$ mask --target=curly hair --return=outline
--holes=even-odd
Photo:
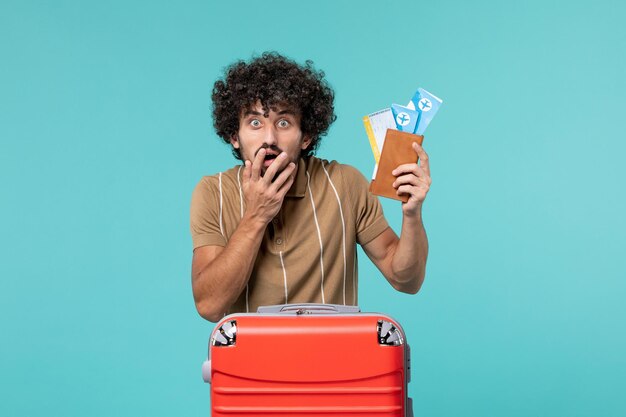
[[[313,155],[319,145],[321,137],[327,133],[329,127],[336,119],[334,112],[334,92],[325,79],[323,71],[315,69],[312,61],[307,60],[303,66],[275,52],[265,52],[259,57],[253,57],[249,62],[239,61],[233,63],[224,70],[224,78],[216,81],[212,89],[213,122],[216,132],[225,142],[230,144],[230,139],[238,133],[241,114],[260,101],[266,116],[270,110],[276,111],[277,106],[287,106],[301,115],[301,132],[311,139],[311,144],[301,152],[301,157],[307,157]],[[242,159],[239,150],[232,148],[233,154],[237,159]]]

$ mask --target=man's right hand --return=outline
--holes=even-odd
[[[253,162],[245,161],[245,168],[243,174],[243,189],[246,206],[244,217],[230,238],[226,246],[202,246],[195,249],[192,264],[192,285],[195,302],[199,313],[208,320],[216,322],[224,315],[245,289],[254,266],[256,256],[249,256],[258,252],[266,226],[279,212],[285,196],[295,179],[296,165],[288,160],[287,156],[283,151],[262,175],[262,169],[266,153],[264,148],[257,153]]]
[[[245,216],[254,221],[262,222],[263,225],[267,225],[279,212],[284,198],[294,181],[296,170],[296,164],[292,162],[288,162],[286,153],[282,152],[266,170],[262,175],[262,169],[266,154],[266,150],[262,148],[257,153],[252,163],[248,160],[245,161],[245,166],[243,174],[243,191],[246,204],[246,209]]]

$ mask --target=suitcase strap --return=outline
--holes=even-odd
[[[256,313],[267,314],[278,314],[280,313],[301,315],[302,314],[326,314],[349,313],[360,313],[360,307],[356,306],[330,304],[308,303],[301,303],[299,304],[287,304],[267,306],[259,306]]]

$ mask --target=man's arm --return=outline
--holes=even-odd
[[[265,227],[260,227],[253,221],[242,221],[225,247],[217,246],[207,246],[199,247],[194,250],[192,264],[192,287],[197,311],[204,318],[216,323],[237,299],[246,286],[252,270],[256,256],[251,254],[257,254]]]
[[[280,210],[284,197],[294,181],[296,168],[295,163],[287,163],[286,153],[281,154],[267,169],[261,177],[261,168],[265,155],[265,149],[260,149],[253,163],[246,161],[243,176],[243,190],[246,203],[246,210],[242,219],[225,247],[215,246],[203,246],[195,249],[192,262],[192,286],[196,308],[202,317],[214,322],[218,321],[244,290],[250,277],[266,226]],[[273,182],[272,180],[281,169],[283,169]]]
[[[398,194],[409,194],[408,202],[402,204],[403,216],[402,229],[399,239],[390,227],[363,247],[365,252],[396,290],[413,294],[418,292],[424,280],[426,263],[428,252],[428,243],[426,233],[422,221],[422,205],[431,184],[428,156],[420,145],[414,142],[413,147],[419,158],[419,164],[405,164],[400,166],[392,172],[397,177],[393,185]]]

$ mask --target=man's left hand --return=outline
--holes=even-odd
[[[397,178],[393,184],[398,195],[404,194],[409,196],[408,202],[402,204],[403,213],[405,216],[412,217],[419,216],[421,212],[421,207],[432,182],[430,174],[428,155],[418,143],[413,143],[413,148],[419,158],[418,163],[404,164],[397,167],[392,173]]]

